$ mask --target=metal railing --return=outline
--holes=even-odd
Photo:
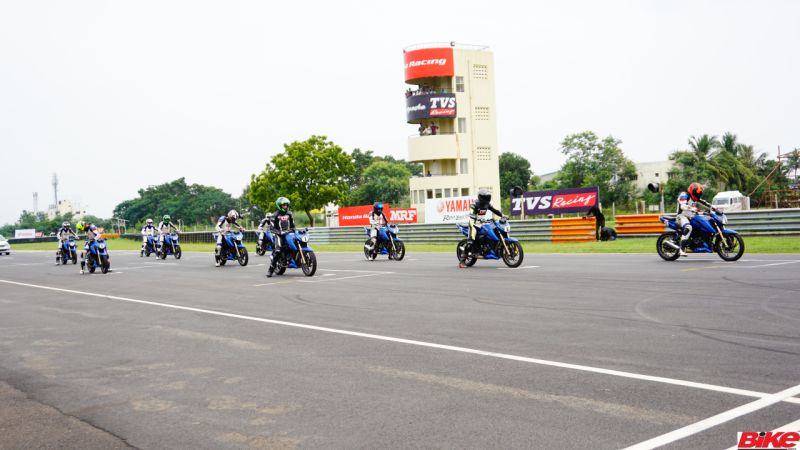
[[[746,236],[758,235],[771,236],[800,235],[800,208],[787,209],[742,211],[727,213],[729,221],[728,226]],[[410,244],[446,244],[455,243],[463,237],[455,223],[444,224],[399,224],[399,238]],[[311,242],[322,244],[348,244],[363,243],[367,237],[363,226],[355,227],[309,228]],[[538,219],[534,220],[511,220],[511,236],[526,242],[553,241],[553,232],[554,222],[550,219]],[[213,232],[183,232],[181,236],[181,243],[214,243]],[[55,242],[55,237],[46,237],[31,239],[9,239],[9,243],[38,242]],[[621,238],[638,237],[652,237],[659,233],[648,232],[620,235]],[[246,231],[245,241],[256,242],[256,231]],[[125,234],[120,237],[141,241],[141,234]]]

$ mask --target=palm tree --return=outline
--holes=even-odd
[[[795,184],[797,181],[797,172],[800,168],[800,149],[795,148],[793,152],[789,153],[786,160],[787,164],[788,171],[794,170],[794,174]]]
[[[697,171],[705,179],[699,180],[702,183],[707,184],[713,181],[712,178],[715,178],[717,187],[722,186],[729,180],[729,174],[718,165],[714,160],[714,150],[721,146],[719,139],[715,136],[711,136],[705,134],[699,137],[693,136],[688,141]]]

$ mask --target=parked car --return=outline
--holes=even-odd
[[[6,255],[10,255],[10,251],[11,247],[7,240],[1,234],[0,237],[0,254],[5,253]]]

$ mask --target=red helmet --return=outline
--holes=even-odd
[[[703,194],[704,189],[702,185],[698,183],[691,183],[688,188],[687,191],[689,195],[693,201],[697,201],[701,199]]]

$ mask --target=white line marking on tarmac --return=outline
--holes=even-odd
[[[337,281],[351,279],[367,277],[376,276],[387,274],[392,272],[387,272],[383,273],[374,273],[358,275],[348,276],[345,277],[331,278],[319,280],[298,280],[298,282],[307,283],[316,283],[332,281]]]
[[[756,268],[772,266],[775,266],[789,264],[800,263],[800,260],[796,260],[792,261],[780,262],[777,263],[765,264],[753,266],[746,266],[740,268],[745,268],[749,269]]]
[[[499,270],[512,270],[525,269],[538,268],[541,266],[537,266],[534,265],[530,266],[524,266],[515,268],[505,267],[499,267],[495,269]]]
[[[395,272],[382,271],[366,270],[361,270],[341,269],[319,269],[319,271],[332,272],[346,272],[363,273],[386,274],[390,274]]]
[[[582,365],[527,357],[422,341],[332,328],[225,312],[144,300],[32,284],[0,279],[1,283],[52,291],[69,293],[113,300],[147,305],[206,314],[210,315],[292,327],[343,335],[451,351],[546,366],[570,369],[591,373],[608,375],[637,380],[655,382],[743,396],[761,398],[769,397],[773,394],[664,377],[647,375]],[[783,401],[800,405],[800,398],[784,398]]]
[[[800,394],[800,385],[797,385],[774,394],[768,395],[759,399],[724,412],[665,434],[626,448],[625,450],[642,450],[651,449],[663,446],[721,424],[762,409],[796,395]]]
[[[783,431],[787,431],[800,432],[800,420],[798,420],[793,422],[779,427],[771,431],[774,432]],[[738,450],[738,445],[733,445],[735,446],[730,447],[725,450]]]

